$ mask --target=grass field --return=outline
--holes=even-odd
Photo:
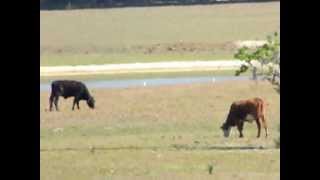
[[[66,179],[70,180],[105,179],[240,179],[259,179],[263,180],[280,179],[280,150],[274,147],[274,140],[279,136],[278,127],[280,120],[280,97],[269,83],[261,82],[257,84],[247,81],[242,82],[228,82],[212,84],[201,84],[155,87],[105,90],[91,90],[96,99],[97,107],[94,111],[86,107],[85,102],[80,103],[81,111],[71,111],[72,99],[60,100],[61,112],[47,112],[49,93],[40,93],[40,126],[41,134],[40,141],[41,157],[40,161],[41,169],[41,180],[47,180]],[[231,102],[236,100],[255,97],[256,95],[264,99],[269,103],[267,110],[267,118],[270,130],[269,138],[256,139],[256,126],[252,124],[245,124],[244,134],[245,138],[239,140],[238,133],[235,128],[231,137],[227,139],[222,137],[222,133],[219,128],[225,119]],[[249,149],[254,147],[263,147],[266,149]],[[208,170],[208,166],[212,166],[212,175]]]
[[[40,27],[40,35],[41,65],[64,65],[87,64],[119,63],[140,62],[148,62],[172,60],[203,60],[226,59],[232,58],[236,48],[232,45],[232,41],[243,40],[258,40],[265,39],[265,36],[279,30],[280,26],[280,2],[274,2],[272,3],[249,3],[220,5],[194,6],[176,6],[164,7],[130,8],[95,10],[49,11],[40,11],[41,16]]]

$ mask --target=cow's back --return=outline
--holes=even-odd
[[[83,92],[86,88],[84,84],[78,81],[70,80],[57,80],[52,82],[52,92],[55,92],[53,93],[58,94],[66,98],[69,97],[74,96],[78,94]]]
[[[258,97],[246,100],[242,100],[234,102],[231,106],[231,110],[237,117],[241,118],[245,118],[248,114],[257,115],[259,116],[260,115],[264,113],[264,101],[260,98],[256,98]]]

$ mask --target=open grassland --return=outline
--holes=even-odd
[[[278,127],[280,120],[280,108],[279,95],[268,82],[255,83],[247,81],[227,82],[212,84],[200,84],[139,88],[100,90],[91,90],[96,99],[97,107],[94,111],[87,108],[84,101],[80,103],[81,111],[71,111],[72,99],[60,100],[61,112],[47,112],[49,93],[40,93],[40,99],[41,135],[40,139],[41,159],[41,180],[56,179],[81,180],[86,179],[247,179],[260,179],[264,180],[280,179],[280,150],[274,148],[274,139],[279,136]],[[227,139],[222,137],[222,133],[219,128],[225,119],[232,101],[256,96],[264,99],[270,104],[267,108],[267,118],[270,130],[269,138],[256,138],[256,124],[245,124],[244,139],[238,139],[238,132],[234,129],[231,137]],[[208,166],[212,166],[212,174],[208,173]]]
[[[118,63],[141,62],[148,62],[172,60],[203,60],[226,59],[232,58],[235,48],[231,43],[238,40],[261,40],[280,28],[280,2],[273,2],[271,3],[246,3],[236,4],[214,5],[181,6],[130,8],[91,10],[53,11],[40,11],[41,16],[40,27],[40,35],[41,65],[61,65]]]

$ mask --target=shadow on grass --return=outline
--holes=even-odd
[[[261,150],[274,149],[274,147],[255,146],[195,146],[176,144],[178,145],[172,145],[172,147],[178,150]]]
[[[92,152],[97,151],[108,151],[129,150],[138,150],[136,151],[145,150],[151,150],[155,151],[160,150],[188,151],[199,150],[206,150],[204,151],[213,150],[221,150],[225,151],[230,150],[264,150],[277,149],[274,147],[254,146],[194,146],[179,144],[174,144],[168,147],[158,147],[154,146],[146,147],[133,146],[113,147],[97,147],[77,148],[71,148],[73,147],[67,148],[53,148],[49,149],[43,148],[40,149],[40,152],[44,152],[63,151],[88,151]]]

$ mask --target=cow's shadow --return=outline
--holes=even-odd
[[[172,145],[172,147],[178,150],[262,150],[273,149],[272,147],[260,146],[223,146],[215,145],[209,146],[211,145],[201,146],[194,146],[190,145],[174,144],[176,145]]]
[[[198,150],[196,151],[207,150],[220,150],[224,151],[231,150],[263,150],[274,149],[274,147],[258,146],[207,146],[209,145],[204,146],[200,146],[181,144],[172,144],[171,146],[163,147],[150,146],[150,147],[129,146],[115,147],[101,147],[81,148],[69,148],[45,149],[41,149],[39,150],[43,152],[46,151],[88,151],[103,150],[107,151],[128,150],[137,150],[135,151],[144,150],[151,150],[155,151],[162,150],[167,150],[188,151],[193,151]]]

